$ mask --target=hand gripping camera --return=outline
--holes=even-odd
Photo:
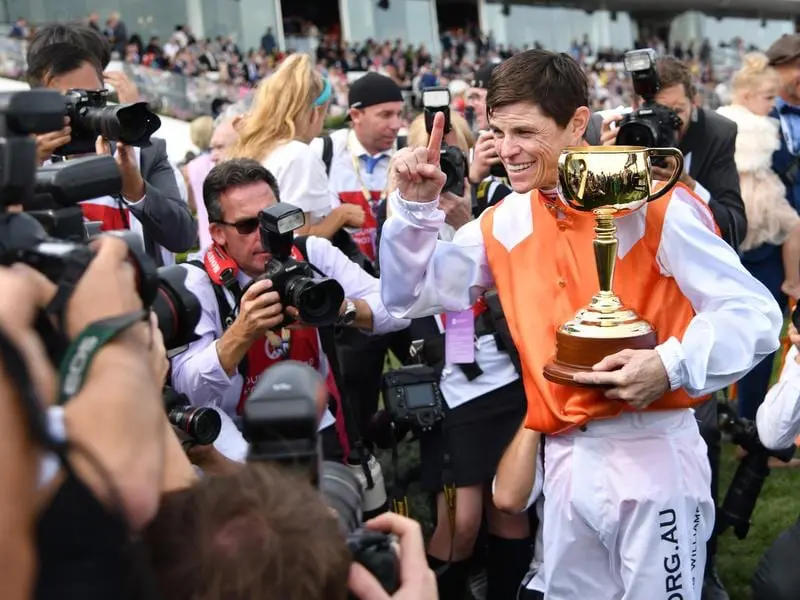
[[[650,48],[626,52],[624,59],[625,69],[631,75],[635,92],[644,100],[641,108],[624,116],[620,124],[616,145],[639,146],[651,148],[677,146],[677,133],[683,123],[676,113],[667,107],[655,103],[655,97],[661,88],[661,84],[656,67],[656,52]],[[664,158],[652,160],[658,166],[664,166]]]
[[[72,131],[71,142],[55,150],[55,154],[63,156],[75,155],[95,152],[95,140],[99,135],[111,142],[121,142],[127,145],[145,147],[150,145],[150,138],[161,126],[160,118],[152,112],[146,102],[140,102],[107,106],[107,100],[109,92],[105,90],[93,90],[73,89],[64,94],[65,111],[70,120]],[[63,122],[58,128],[63,127]]]
[[[38,270],[59,286],[59,292],[47,310],[61,319],[71,293],[94,256],[94,252],[84,243],[89,240],[84,229],[81,209],[76,204],[82,200],[120,192],[121,180],[113,158],[109,156],[88,157],[37,170],[36,144],[29,134],[52,132],[63,127],[64,99],[58,92],[49,90],[33,90],[0,95],[0,189],[0,264],[8,265],[21,261]],[[157,313],[167,349],[173,349],[194,340],[194,329],[200,315],[199,301],[184,287],[185,273],[180,267],[168,267],[158,270],[145,252],[141,238],[129,232],[111,232],[125,241],[129,249],[129,259],[136,269],[139,294],[145,307],[151,307]],[[47,343],[54,343],[47,351],[56,364],[66,344],[59,334],[51,328],[40,332]],[[5,212],[8,205],[21,205],[26,212]],[[43,327],[50,321],[39,319]],[[32,207],[44,210],[28,212]]]
[[[467,174],[467,160],[462,150],[442,142],[440,154],[440,167],[446,176],[446,181],[441,193],[451,192],[458,196],[463,196],[465,192],[465,178]],[[445,118],[444,134],[447,135],[451,131],[450,104],[450,91],[445,87],[431,87],[423,90],[422,95],[424,110],[425,127],[430,136],[432,129],[435,115],[440,112],[444,114]]]
[[[260,378],[244,406],[243,415],[243,433],[250,446],[248,461],[269,461],[307,476],[312,483],[317,486],[328,505],[335,510],[354,561],[360,563],[375,576],[390,595],[399,588],[397,558],[388,535],[362,528],[365,505],[365,489],[354,470],[343,464],[321,460],[317,430],[317,407],[320,396],[327,396],[327,389],[321,376],[311,366],[295,361],[284,361],[267,370]]]
[[[286,203],[279,203],[263,210],[259,214],[259,230],[263,249],[270,254],[263,274],[253,281],[270,279],[272,283],[272,290],[278,292],[282,306],[292,306],[298,309],[302,322],[315,328],[336,324],[344,297],[344,292],[339,282],[326,277],[308,262],[296,260],[292,255],[294,232],[305,224],[305,216],[301,209]],[[287,316],[279,328],[291,323],[292,319]],[[315,272],[323,277],[315,278]]]

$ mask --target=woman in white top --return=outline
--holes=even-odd
[[[297,232],[329,238],[343,226],[361,227],[364,217],[363,210],[347,204],[331,211],[331,201],[326,170],[321,158],[310,148],[309,142],[321,134],[333,92],[330,82],[315,70],[311,59],[307,54],[298,53],[288,56],[273,74],[259,85],[251,110],[238,126],[239,140],[229,151],[230,157],[245,157],[260,161],[277,179],[282,201],[303,209],[306,216],[306,225]]]

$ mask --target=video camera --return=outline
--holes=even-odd
[[[214,443],[218,437],[221,430],[221,416],[212,408],[192,406],[187,396],[176,392],[173,388],[166,386],[162,394],[165,408],[170,424],[174,427],[183,446],[210,445]]]
[[[348,465],[321,460],[317,430],[317,406],[320,395],[327,395],[327,389],[320,375],[308,365],[295,361],[284,361],[263,372],[243,408],[243,435],[250,445],[248,461],[269,461],[307,476],[319,489],[329,506],[335,510],[353,559],[373,574],[390,595],[399,589],[398,561],[389,536],[362,528],[365,509],[365,487],[356,469],[361,469],[361,465]]]
[[[344,299],[344,291],[338,282],[327,277],[307,261],[296,260],[292,255],[294,240],[294,232],[305,224],[305,217],[302,210],[290,204],[280,203],[259,212],[259,230],[263,249],[270,254],[270,258],[266,261],[264,273],[255,279],[250,285],[256,281],[267,279],[272,280],[272,290],[278,293],[282,305],[297,307],[302,322],[310,326],[319,327],[335,325]],[[286,316],[282,324],[277,329],[284,327],[292,322],[291,317]],[[315,271],[323,278],[314,278]]]
[[[738,539],[744,539],[749,532],[751,516],[765,480],[770,473],[769,460],[773,456],[786,463],[794,456],[795,446],[780,450],[768,450],[760,441],[755,423],[738,417],[728,404],[718,404],[719,427],[722,433],[730,436],[733,443],[743,448],[747,453],[738,466],[716,518],[716,529],[720,535],[731,526]]]
[[[457,147],[451,146],[443,142],[440,153],[440,167],[446,176],[446,181],[441,193],[451,192],[458,196],[465,196],[465,179],[467,175],[467,159],[463,151]],[[423,90],[422,97],[426,130],[430,136],[436,114],[440,112],[445,115],[444,136],[451,132],[450,103],[450,93],[447,87],[430,87]]]
[[[151,145],[150,138],[161,126],[160,118],[150,110],[148,103],[139,102],[107,106],[108,90],[93,90],[71,89],[63,97],[66,113],[69,118],[72,131],[71,142],[57,149],[53,153],[62,156],[76,155],[94,152],[96,139],[99,135],[109,142],[121,142],[130,146],[146,147]],[[62,122],[56,130],[64,127]]]
[[[60,288],[47,311],[62,320],[71,293],[95,254],[85,243],[89,238],[77,203],[84,199],[120,193],[121,179],[113,158],[109,156],[86,157],[37,171],[36,141],[30,135],[49,132],[63,128],[64,98],[57,91],[33,90],[0,95],[0,265],[22,262],[41,272]],[[157,269],[145,251],[141,238],[130,232],[110,232],[125,241],[129,249],[129,259],[137,271],[138,290],[144,306],[156,311],[167,349],[175,349],[192,341],[201,310],[198,299],[184,287],[185,271],[176,266]],[[49,330],[40,332],[45,340],[61,337],[48,348],[51,360],[57,363],[67,343],[62,334]],[[23,211],[40,208],[31,212],[7,212],[10,205],[22,206]],[[42,326],[48,321],[39,319]]]
[[[682,121],[674,111],[655,102],[655,97],[662,87],[656,66],[656,53],[652,48],[628,51],[624,57],[625,68],[632,78],[634,90],[644,101],[641,108],[624,116],[620,123],[616,141],[616,145],[639,146],[650,148],[667,147],[677,147],[677,133],[682,125]],[[651,161],[658,166],[664,166],[664,158]]]

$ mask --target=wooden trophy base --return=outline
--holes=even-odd
[[[554,383],[575,387],[603,387],[591,384],[576,383],[574,379],[575,373],[592,371],[592,366],[600,361],[605,357],[626,349],[653,349],[657,344],[657,335],[655,331],[650,329],[641,333],[624,337],[616,337],[594,338],[578,336],[568,333],[562,327],[557,333],[556,354],[552,362],[545,366],[543,371],[545,378]]]

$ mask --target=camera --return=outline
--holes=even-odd
[[[245,403],[243,411],[243,433],[250,446],[248,461],[270,461],[306,476],[320,491],[329,506],[335,510],[352,557],[374,575],[390,595],[399,588],[397,557],[391,545],[391,538],[383,533],[369,531],[362,528],[365,511],[365,486],[357,471],[362,465],[349,465],[321,460],[317,432],[317,406],[320,395],[327,395],[327,388],[320,374],[307,364],[295,361],[283,361],[264,372]]]
[[[440,153],[440,167],[446,176],[446,181],[441,193],[450,192],[458,196],[463,196],[465,192],[465,180],[468,170],[466,157],[463,151],[457,147],[451,146],[443,142]],[[450,91],[445,87],[430,87],[423,90],[422,97],[426,130],[430,136],[436,114],[440,112],[445,115],[444,136],[451,132],[450,103]]]
[[[263,249],[270,254],[270,258],[266,261],[264,273],[252,282],[269,278],[272,282],[272,290],[278,293],[282,305],[297,307],[301,321],[309,326],[320,327],[334,325],[337,321],[344,298],[344,292],[339,282],[326,277],[308,262],[296,259],[293,255],[294,231],[305,225],[305,216],[301,209],[287,203],[280,203],[259,212],[259,230]],[[286,316],[279,328],[284,327],[292,322],[291,317]],[[315,272],[323,277],[315,278]]]
[[[118,193],[121,186],[121,179],[113,158],[109,156],[86,157],[37,171],[36,142],[29,135],[57,130],[63,126],[63,97],[58,92],[49,90],[33,90],[0,95],[0,232],[0,264],[8,265],[21,261],[36,269],[60,287],[48,310],[61,320],[72,291],[95,254],[85,243],[89,237],[83,226],[78,202],[93,197]],[[141,238],[134,233],[122,231],[109,233],[124,240],[129,249],[129,260],[136,269],[138,290],[145,307],[151,307],[157,312],[167,348],[173,348],[193,340],[193,332],[200,315],[199,301],[184,286],[185,275],[170,267],[158,271],[145,250]],[[63,334],[48,330],[40,332],[45,339],[57,336],[63,339],[47,348],[50,357],[56,364],[60,360],[59,351],[67,348]],[[10,205],[21,205],[24,212],[36,207],[42,210],[9,214],[5,209]]]
[[[749,531],[751,517],[765,480],[770,473],[769,460],[772,456],[784,462],[788,462],[794,456],[795,446],[776,451],[767,449],[760,441],[755,423],[738,417],[728,404],[718,404],[719,427],[722,433],[730,436],[733,443],[742,447],[747,453],[738,466],[716,518],[716,529],[720,535],[731,526],[738,539],[744,539]]]
[[[121,142],[127,145],[145,147],[150,145],[150,138],[161,126],[160,118],[150,110],[148,103],[140,102],[107,106],[108,90],[94,90],[70,89],[63,97],[65,108],[65,114],[69,117],[72,130],[71,142],[55,150],[54,154],[65,156],[95,152],[95,141],[99,135],[109,142]],[[62,122],[56,129],[64,128]]]
[[[616,145],[641,146],[650,148],[663,147],[676,147],[678,142],[677,133],[682,125],[682,121],[674,111],[655,102],[655,96],[662,89],[656,66],[656,52],[651,48],[626,52],[624,59],[625,70],[631,75],[635,92],[644,100],[641,108],[624,116],[620,123],[616,141]],[[651,161],[658,166],[665,166],[664,159],[660,158]]]
[[[187,396],[176,392],[173,388],[166,386],[162,394],[165,408],[170,424],[174,427],[184,446],[207,445],[213,444],[218,437],[221,430],[221,419],[219,414],[211,408],[192,406]]]
[[[424,431],[430,429],[444,417],[443,402],[438,383],[439,378],[435,368],[420,364],[413,364],[389,371],[385,374],[382,381],[382,392],[385,405],[394,423],[415,431]]]

